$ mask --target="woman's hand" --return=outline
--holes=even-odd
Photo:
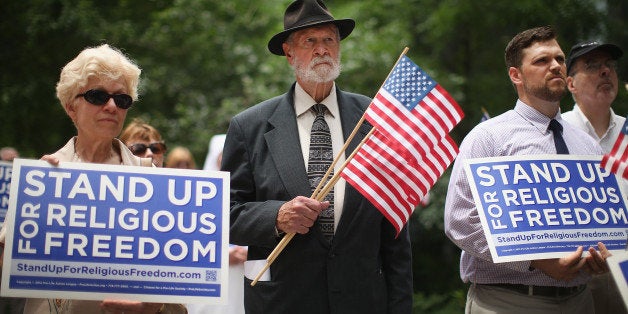
[[[58,166],[60,160],[52,155],[45,155],[41,157],[41,161],[42,160],[49,162],[49,163],[54,166]]]

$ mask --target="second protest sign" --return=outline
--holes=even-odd
[[[601,156],[574,156],[545,155],[541,156],[518,156],[472,159],[467,161],[465,168],[483,228],[494,262],[503,262],[564,257],[566,253],[575,251],[578,246],[595,247],[600,240],[611,250],[623,250],[626,245],[628,225],[628,217],[625,203],[615,175],[599,167]]]

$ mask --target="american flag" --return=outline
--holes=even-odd
[[[360,148],[342,171],[341,176],[370,200],[395,227],[398,233],[408,220],[414,209],[454,159],[458,152],[458,148],[448,134],[464,115],[461,109],[449,94],[420,68],[406,56],[402,56],[399,61],[365,113],[365,118],[375,127],[375,131]]]
[[[490,116],[486,109],[483,107],[480,109],[482,110],[482,114],[480,122],[486,121],[486,120],[490,119]]]
[[[621,131],[610,153],[604,155],[601,162],[601,166],[606,169],[610,170],[613,174],[621,175],[624,179],[628,179],[628,120],[628,116],[627,119],[623,126]]]
[[[404,55],[393,69],[389,77],[384,84],[365,113],[365,118],[389,138],[401,144],[418,159],[428,153],[430,149],[438,144],[443,136],[449,132],[462,118],[464,114],[453,98],[439,85],[408,57]]]
[[[409,155],[405,149],[393,141],[388,141],[383,133],[376,130],[361,147],[344,169],[341,175],[373,204],[391,222],[399,233],[411,215],[414,209],[427,194],[430,189],[454,159],[458,152],[458,147],[447,134],[439,144],[419,160]]]

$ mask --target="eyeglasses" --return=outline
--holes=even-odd
[[[618,63],[617,60],[610,59],[605,62],[604,62],[597,60],[593,61],[589,61],[584,64],[584,71],[588,72],[589,73],[596,73],[604,66],[608,67],[610,70],[614,70],[616,71],[618,67]]]
[[[143,143],[139,143],[133,144],[129,146],[128,147],[134,155],[143,155],[148,148],[155,154],[164,154],[167,148],[164,142],[154,142],[147,145]]]
[[[94,105],[100,106],[106,104],[110,98],[113,98],[116,106],[122,109],[126,109],[130,108],[133,102],[132,97],[126,94],[109,94],[105,91],[92,89],[85,92],[85,93],[77,95],[75,98],[82,97],[88,102]]]

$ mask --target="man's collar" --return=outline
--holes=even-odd
[[[317,103],[297,82],[295,85],[294,102],[296,115],[299,116],[310,109],[313,105]],[[339,112],[335,82],[333,83],[330,94],[322,101],[320,103],[325,105],[330,113],[334,117],[339,117]]]

